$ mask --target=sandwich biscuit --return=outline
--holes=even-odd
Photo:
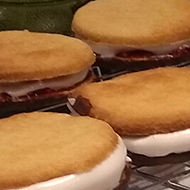
[[[0,45],[1,49],[0,62],[0,106],[5,108],[0,111],[0,115],[16,113],[26,111],[30,111],[58,102],[65,97],[66,97],[69,91],[80,84],[92,79],[92,75],[90,71],[90,67],[94,63],[95,57],[90,47],[81,41],[67,36],[54,34],[36,33],[25,31],[7,31],[3,32],[0,32]]]
[[[33,112],[31,113],[23,113],[6,118],[0,120],[0,140],[2,147],[0,158],[0,189],[6,190],[10,189],[14,190],[38,190],[36,189],[50,190],[64,189],[71,190],[114,190],[125,190],[129,176],[129,169],[126,160],[126,149],[124,143],[108,124],[102,121],[86,117],[74,117],[66,114],[54,113]]]
[[[87,3],[87,4],[76,11],[72,24],[72,28],[77,38],[81,39],[90,45],[97,55],[97,59],[96,64],[102,68],[108,68],[118,70],[126,69],[130,71],[134,71],[158,67],[163,66],[180,64],[190,60],[190,28],[188,19],[190,16],[190,0],[160,0],[156,1],[148,0],[103,0],[101,1],[95,1]]]
[[[110,124],[113,128],[123,139],[130,153],[133,163],[140,165],[162,164],[181,161],[188,160],[190,155],[190,119],[189,115],[190,111],[189,105],[190,101],[190,68],[167,68],[160,68],[124,75],[107,81],[85,85],[74,91],[70,96],[69,100],[71,108],[81,115],[87,115],[105,121]],[[141,159],[137,159],[140,155]]]

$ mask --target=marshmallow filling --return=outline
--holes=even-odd
[[[78,83],[82,82],[87,76],[89,71],[89,69],[86,69],[78,73],[66,76],[62,76],[50,79],[39,80],[31,81],[18,82],[6,83],[0,83],[0,94],[6,94],[12,97],[13,98],[17,98],[21,96],[27,95],[29,93],[34,92],[40,90],[46,89],[50,89],[54,91],[58,91],[64,89],[70,88],[74,86]]]
[[[159,134],[151,135],[143,137],[122,137],[123,140],[128,150],[133,153],[147,156],[148,157],[161,157],[166,156],[170,154],[178,154],[190,151],[190,129],[185,129],[187,130],[183,130],[164,134]]]
[[[173,43],[169,44],[148,46],[136,46],[118,45],[104,44],[91,42],[87,40],[82,40],[85,42],[91,47],[96,54],[102,58],[111,58],[118,57],[125,58],[130,57],[128,58],[139,57],[150,57],[154,58],[161,57],[166,57],[171,58],[177,56],[178,56],[183,53],[190,53],[190,40],[186,40]]]

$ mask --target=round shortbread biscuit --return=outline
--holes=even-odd
[[[81,114],[86,115],[106,121],[113,127],[115,131],[121,135],[136,136],[141,136],[162,133],[167,133],[186,129],[190,127],[190,107],[188,106],[190,103],[190,68],[171,68],[162,68],[138,72],[124,75],[107,81],[89,84],[78,88],[71,94],[70,98],[72,97],[76,99],[76,101],[73,106],[74,109]]]
[[[14,82],[32,80],[37,80],[51,78],[68,75],[74,74],[79,72],[89,67],[94,63],[95,57],[90,47],[81,41],[67,36],[55,34],[36,33],[32,32],[24,31],[4,31],[0,33],[0,48],[1,52],[0,57],[0,82]]]
[[[0,189],[11,189],[18,188],[29,185],[67,175],[90,171],[94,167],[107,158],[115,149],[118,143],[118,138],[111,127],[107,123],[87,117],[74,117],[66,114],[34,112],[35,113],[21,114],[0,120],[0,142],[1,146],[0,163]]]
[[[190,17],[190,0],[156,0],[158,1],[148,0],[102,0],[100,1],[94,1],[89,3],[78,10],[75,15],[72,23],[72,27],[77,36],[90,42],[118,45],[139,46],[147,46],[162,45],[179,41],[190,39],[190,27],[188,19],[186,19]]]

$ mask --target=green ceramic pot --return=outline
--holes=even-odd
[[[71,35],[71,23],[73,16],[74,12],[81,6],[91,0],[33,0],[0,0],[0,30],[22,30],[26,29],[30,31],[56,33]]]

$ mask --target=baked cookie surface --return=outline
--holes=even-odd
[[[0,45],[1,49],[0,60],[0,83],[9,82],[16,82],[32,80],[36,80],[45,79],[74,74],[84,70],[92,65],[95,59],[94,55],[90,47],[81,41],[67,36],[55,34],[51,34],[39,33],[24,31],[2,31],[0,34]]]
[[[162,45],[172,43],[177,41],[181,41],[186,40],[190,38],[190,28],[188,20],[190,16],[190,4],[189,0],[159,0],[155,1],[149,0],[104,0],[98,1],[91,2],[86,5],[78,10],[74,16],[73,23],[72,22],[73,31],[81,38],[89,41],[90,42],[102,43],[107,44],[137,46],[146,46]]]
[[[189,118],[190,109],[188,105],[190,104],[190,68],[170,68],[168,67],[128,74],[107,81],[89,84],[78,88],[71,94],[70,98],[74,98],[76,100],[73,107],[79,114],[86,115],[106,121],[113,127],[115,131],[121,135],[136,136],[140,136],[161,133],[167,133],[181,130],[188,129],[190,124],[190,116]]]

